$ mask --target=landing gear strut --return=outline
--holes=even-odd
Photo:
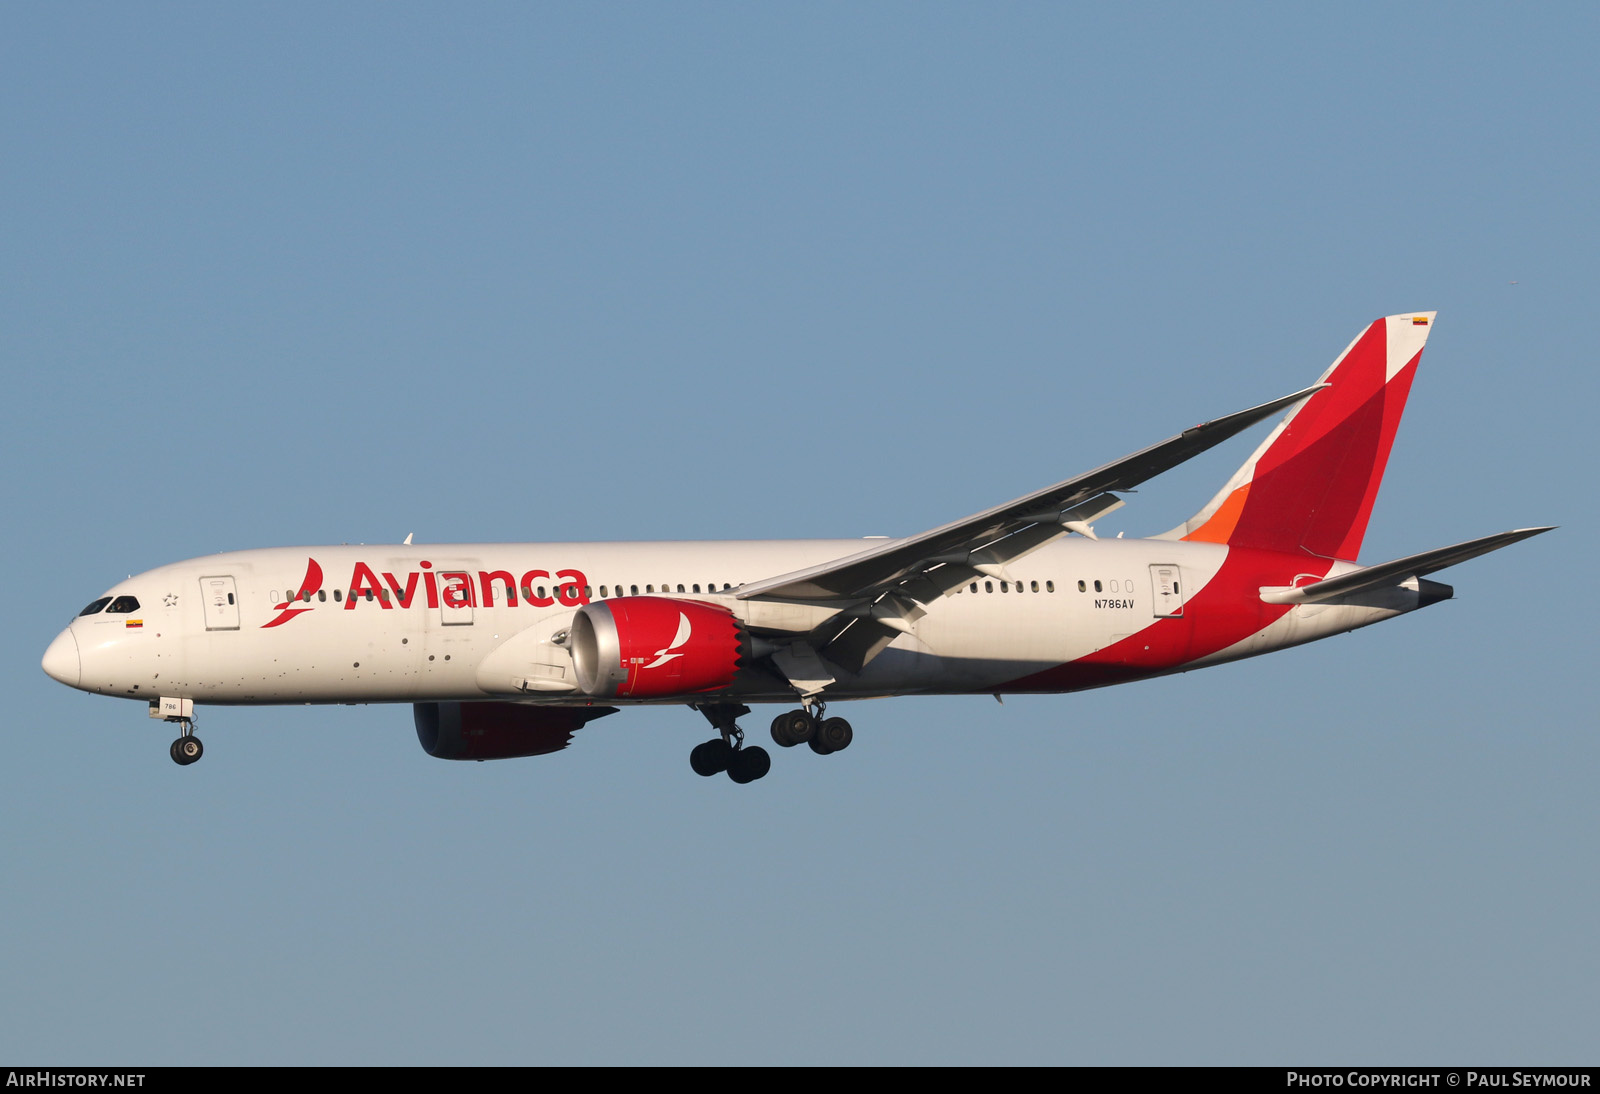
[[[744,784],[758,780],[767,774],[771,765],[770,754],[759,746],[744,747],[744,732],[736,723],[736,719],[751,712],[747,706],[736,704],[693,704],[721,735],[694,747],[690,757],[691,767],[697,774],[708,777],[725,771],[733,782]]]
[[[181,766],[187,766],[199,760],[203,754],[203,743],[193,734],[193,720],[189,718],[180,718],[180,735],[170,746],[169,753],[173,761]]]
[[[780,747],[791,747],[804,743],[819,755],[827,755],[847,748],[853,739],[853,731],[849,722],[842,718],[824,718],[825,705],[819,700],[811,700],[805,708],[780,713],[771,723],[771,737]]]

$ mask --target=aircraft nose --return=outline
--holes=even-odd
[[[69,629],[61,632],[48,647],[42,659],[42,666],[45,672],[54,679],[69,686],[77,687],[80,681],[80,662],[79,649],[75,638]]]

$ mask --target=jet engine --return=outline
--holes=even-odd
[[[553,707],[501,702],[450,702],[414,703],[414,718],[420,745],[431,757],[456,760],[487,760],[547,754],[565,748],[574,733],[589,721],[616,712],[616,707]]]
[[[733,683],[741,655],[747,651],[746,637],[731,611],[709,603],[635,595],[587,604],[576,613],[570,628],[569,645],[580,690],[594,697],[647,699],[721,691]]]

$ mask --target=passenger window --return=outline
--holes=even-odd
[[[984,588],[986,593],[993,593],[993,581],[984,581]]]
[[[978,587],[976,582],[972,582],[970,585],[970,591],[975,594],[977,593]]]
[[[1119,592],[1119,583],[1116,579],[1112,579],[1109,583],[1109,591],[1113,593]]]
[[[1031,591],[1035,593],[1039,592],[1039,583],[1035,580],[1031,582]]]
[[[1082,592],[1086,592],[1086,586],[1085,581],[1080,579],[1077,583],[1078,591]]]
[[[684,585],[678,583],[677,588],[677,593],[684,593],[685,589]]]
[[[1047,592],[1053,593],[1055,590],[1053,580],[1048,580],[1046,583],[1046,588]]]
[[[1094,590],[1098,593],[1103,591],[1102,582],[1098,579],[1094,581]]]
[[[326,602],[327,596],[326,592],[320,589],[317,594],[319,602]],[[229,600],[231,604],[233,599],[233,594],[229,594]]]
[[[698,583],[694,583],[692,587],[693,592],[697,594],[701,592],[701,587]]]
[[[111,601],[112,597],[103,597],[94,601],[85,607],[79,614],[80,617],[96,614],[105,608]]]
[[[639,591],[637,585],[630,585],[630,595],[638,595]]]
[[[646,584],[646,593],[653,593],[653,584]]]
[[[592,599],[592,587],[586,585],[583,589],[583,595],[585,599]]]
[[[338,589],[334,589],[334,598],[335,602],[342,602],[342,591]]]
[[[132,596],[120,596],[111,601],[106,610],[108,614],[126,614],[138,611],[140,606],[138,600]]]

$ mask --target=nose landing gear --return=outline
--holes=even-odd
[[[181,735],[169,746],[169,754],[172,760],[181,766],[187,766],[198,761],[203,754],[203,744],[194,734],[194,704],[192,698],[164,697],[150,700],[148,713],[150,718],[178,724]]]

